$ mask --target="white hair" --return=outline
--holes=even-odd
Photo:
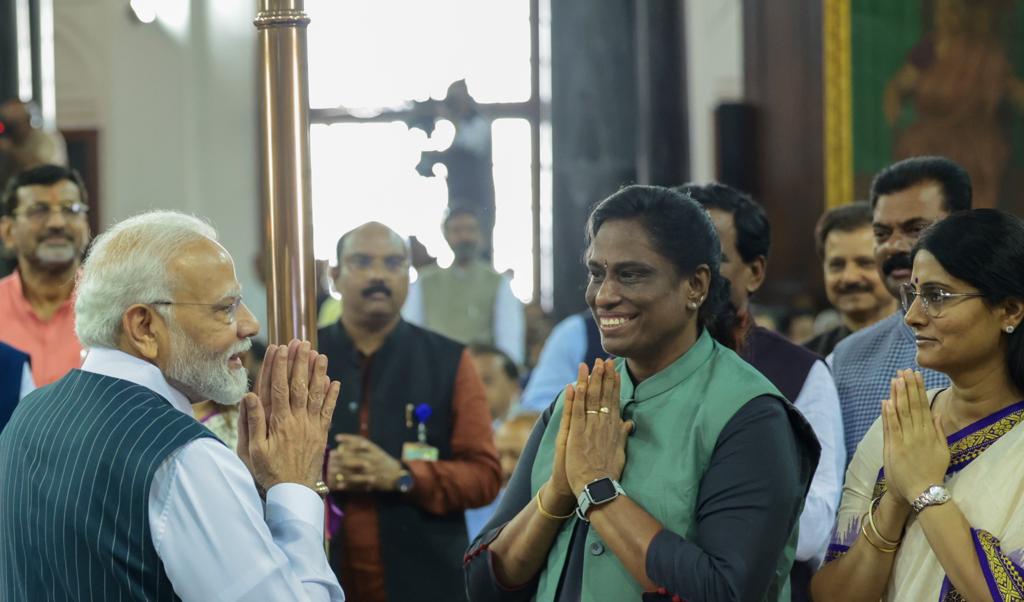
[[[117,348],[122,331],[122,317],[131,305],[171,300],[173,285],[167,267],[171,260],[180,254],[184,246],[205,239],[217,241],[217,233],[208,223],[194,216],[172,211],[153,211],[134,216],[118,223],[96,238],[84,263],[77,282],[75,308],[75,330],[80,341],[84,347]]]

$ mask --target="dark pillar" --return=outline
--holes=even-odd
[[[19,96],[19,59],[18,28],[19,18],[23,18],[28,28],[28,66],[32,80],[31,99],[22,99],[39,101],[44,93],[43,84],[41,77],[42,69],[41,42],[42,28],[39,0],[28,0],[24,5],[28,10],[27,15],[18,15],[17,0],[0,0],[0,101]]]
[[[17,69],[18,54],[15,4],[15,0],[0,0],[0,101],[17,95],[18,74]]]
[[[637,118],[637,179],[639,183],[669,186],[681,184],[689,180],[689,151],[684,4],[677,0],[642,0],[635,3],[635,20],[638,113]]]
[[[757,164],[756,169],[758,200],[764,205],[773,229],[767,281],[758,296],[763,303],[792,305],[798,296],[820,290],[821,268],[814,251],[813,228],[824,207],[822,48],[822,3],[802,0],[777,0],[769,4],[755,0],[743,0],[745,97],[756,108],[758,129],[755,139]]]
[[[551,2],[553,197],[554,311],[558,319],[584,308],[585,271],[582,266],[585,221],[592,206],[624,185],[638,182],[669,185],[686,182],[689,168],[682,3],[677,0],[607,0],[596,10],[591,2]]]

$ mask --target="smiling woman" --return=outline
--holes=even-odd
[[[621,358],[580,367],[578,376],[538,420],[496,513],[470,548],[465,564],[471,600],[736,600],[789,600],[788,576],[796,545],[795,520],[817,462],[818,447],[809,426],[764,377],[730,350],[733,315],[727,311],[728,285],[719,272],[721,245],[708,213],[691,198],[661,187],[629,186],[599,203],[588,223],[587,267],[590,277],[585,298],[599,324],[603,349]],[[750,526],[738,533],[736,523]]]
[[[1022,483],[1020,458],[1024,457],[1024,380],[1024,340],[1019,332],[1024,313],[1024,220],[995,210],[981,209],[954,214],[925,231],[913,251],[912,281],[901,290],[906,322],[915,332],[918,364],[947,374],[953,384],[947,389],[926,392],[921,374],[908,371],[897,374],[881,414],[859,447],[851,463],[827,564],[812,582],[815,599],[954,600],[1007,600],[1024,598],[1024,504],[1019,493]]]

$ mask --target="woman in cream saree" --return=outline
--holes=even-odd
[[[889,399],[882,401],[882,415],[862,440],[848,470],[837,522],[824,566],[811,582],[814,600],[875,600],[920,602],[985,601],[1024,601],[1024,424],[1024,250],[1024,220],[999,211],[984,209],[957,213],[937,223],[924,234],[913,251],[913,276],[900,292],[906,322],[916,334],[918,364],[947,373],[953,384],[947,389],[926,393],[921,374],[902,370],[892,381]]]
[[[1016,427],[1024,418],[1024,402],[1018,402],[947,437],[951,460],[945,481],[945,487],[971,527],[974,548],[993,600],[1024,600],[1024,477],[1024,427]],[[872,500],[881,496],[887,489],[883,468],[883,430],[880,418],[865,436],[848,470],[836,527],[826,559],[826,564],[844,555],[861,532],[861,520],[868,511]],[[916,518],[912,516],[907,522],[885,594],[885,600],[950,602],[964,599],[951,584]]]

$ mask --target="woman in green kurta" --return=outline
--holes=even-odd
[[[630,186],[605,199],[592,213],[588,225],[586,300],[599,326],[604,350],[621,359],[596,362],[591,372],[585,365],[538,422],[495,516],[472,545],[465,561],[470,600],[607,601],[648,600],[788,600],[787,580],[795,546],[797,518],[817,460],[817,444],[806,423],[767,380],[730,350],[734,314],[728,311],[728,284],[719,273],[721,246],[707,212],[690,198],[660,187]]]

